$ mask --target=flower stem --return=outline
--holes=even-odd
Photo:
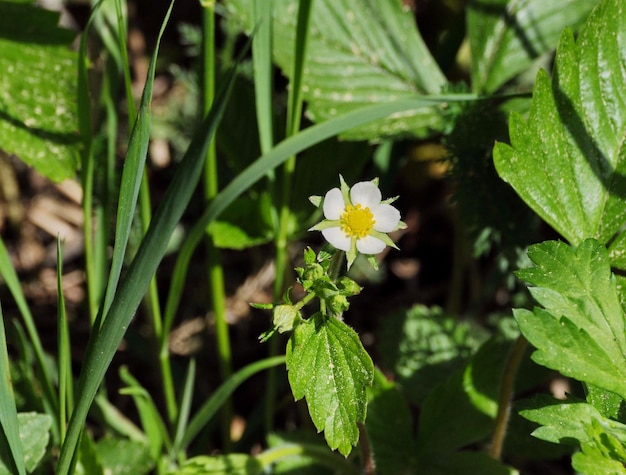
[[[345,251],[338,250],[332,257],[328,273],[329,276],[332,281],[336,281],[340,274],[340,272],[343,266],[345,255],[346,255]]]
[[[498,411],[496,417],[495,425],[489,450],[489,455],[496,460],[500,460],[510,413],[510,405],[513,393],[515,378],[528,343],[524,336],[520,335],[515,342],[509,354],[506,365],[501,386],[498,407]]]

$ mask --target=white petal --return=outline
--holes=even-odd
[[[331,220],[335,220],[339,219],[345,208],[345,204],[343,198],[343,196],[339,188],[333,188],[327,192],[324,198],[323,205],[323,210],[325,218]]]
[[[326,240],[337,249],[345,251],[349,251],[350,247],[350,238],[342,231],[340,227],[332,227],[321,231]]]
[[[370,235],[369,235],[361,239],[358,239],[356,243],[357,250],[361,253],[370,255],[377,254],[383,251],[386,245],[383,241]]]
[[[386,233],[395,230],[400,220],[400,212],[393,206],[386,204],[382,204],[371,210],[375,221],[374,228],[377,231]]]
[[[374,208],[380,204],[382,198],[382,194],[377,186],[370,182],[360,182],[351,187],[350,196],[353,205],[359,204],[364,207]]]

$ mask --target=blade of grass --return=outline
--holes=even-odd
[[[173,6],[173,0],[163,22],[150,63],[138,113],[133,126],[124,163],[121,180],[117,213],[112,261],[103,304],[99,317],[99,324],[102,325],[102,320],[107,314],[116,291],[124,260],[142,180],[150,137],[151,119],[151,106],[153,87],[159,44]],[[122,24],[119,28],[123,28],[123,18],[121,20],[120,6],[118,10],[118,22]],[[123,63],[128,64],[128,58],[123,54]],[[119,36],[124,46],[123,30]],[[128,74],[124,74],[128,83]],[[132,97],[128,102],[132,104]],[[135,110],[132,105],[130,111]]]
[[[6,342],[4,320],[0,305],[0,423],[1,427],[0,440],[0,453],[3,455],[2,460],[7,463],[10,471],[14,474],[25,475],[26,471],[19,432],[17,413],[14,396],[8,355]]]
[[[68,418],[73,406],[73,381],[71,369],[71,351],[68,324],[62,284],[62,271],[63,267],[62,256],[62,246],[59,238],[57,236],[57,329],[58,375],[59,409],[59,426],[60,442],[62,443],[65,437]]]
[[[43,389],[46,406],[50,408],[53,420],[54,434],[58,426],[58,401],[57,396],[53,388],[52,378],[46,362],[43,348],[41,342],[32,314],[22,291],[19,279],[11,262],[10,257],[2,239],[0,237],[0,275],[4,280],[16,303],[21,314],[31,344],[35,355],[35,363],[40,376]]]
[[[244,381],[260,371],[285,363],[285,356],[276,356],[278,357],[267,358],[250,364],[235,373],[216,390],[197,412],[187,427],[182,438],[181,444],[181,448],[186,449],[190,443],[202,429],[206,425],[239,385],[241,385]]]
[[[273,0],[253,0],[252,5],[252,24],[258,25],[252,46],[252,54],[257,122],[261,150],[264,155],[273,147],[273,109],[272,105],[273,89],[272,37],[272,16]]]
[[[170,459],[175,460],[183,455],[181,451],[182,440],[185,432],[188,426],[189,418],[193,397],[194,381],[195,383],[196,366],[195,359],[191,359],[189,366],[185,383],[181,399],[181,408],[175,434],[174,439],[170,453]]]
[[[150,224],[149,228],[114,297],[106,317],[103,322],[99,333],[92,333],[88,345],[78,385],[78,392],[81,396],[77,402],[69,424],[65,442],[61,448],[57,470],[58,475],[65,475],[68,471],[71,458],[76,449],[79,435],[96,392],[124,334],[166,250],[169,238],[174,230],[190,200],[200,177],[206,151],[225,108],[227,98],[232,88],[234,77],[234,70],[229,73],[222,92],[218,94],[213,109],[203,123],[178,167],[170,185]]]
[[[120,378],[129,386],[120,390],[120,394],[128,395],[132,396],[138,411],[142,426],[148,440],[148,445],[152,459],[156,462],[159,459],[163,445],[169,450],[171,450],[172,443],[163,420],[151,396],[146,390],[130,373],[126,367],[120,368]]]
[[[81,183],[83,191],[82,207],[83,213],[83,227],[86,281],[88,306],[91,323],[95,321],[97,312],[100,275],[96,270],[92,229],[93,231],[93,199],[94,177],[93,132],[91,102],[89,90],[87,46],[87,40],[92,24],[103,1],[100,0],[93,8],[81,37],[78,55],[78,65],[77,96],[79,131],[82,142],[81,159]]]

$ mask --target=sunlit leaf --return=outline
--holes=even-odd
[[[626,3],[619,0],[608,0],[594,10],[576,42],[570,30],[563,32],[557,54],[552,81],[543,70],[537,76],[530,113],[527,121],[515,113],[511,117],[510,128],[511,146],[499,142],[494,149],[494,159],[499,175],[511,185],[529,206],[575,246],[588,237],[595,237],[605,244],[616,234],[626,220],[626,98],[626,61],[623,54],[626,37]]]
[[[626,399],[626,328],[623,310],[620,304],[614,279],[611,274],[608,253],[605,247],[593,239],[587,239],[576,250],[562,242],[549,241],[533,246],[529,251],[529,256],[536,266],[522,271],[517,275],[531,285],[530,292],[545,309],[535,308],[533,312],[518,308],[514,313],[523,334],[538,350],[532,356],[537,363],[559,371],[563,374],[615,393]]]
[[[365,421],[366,409],[366,388],[371,384],[373,377],[373,364],[355,332],[344,323],[335,318],[325,318],[319,313],[297,326],[290,339],[287,348],[287,365],[289,381],[296,400],[306,398],[312,420],[319,431],[323,430],[329,446],[347,456],[360,437],[357,423]]]
[[[0,149],[7,153],[15,155],[42,174],[55,181],[61,181],[74,175],[78,162],[78,146],[79,142],[76,97],[77,55],[69,48],[75,34],[58,26],[59,13],[47,11],[29,4],[0,1],[0,80]]]

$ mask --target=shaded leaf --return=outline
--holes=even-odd
[[[505,181],[509,182],[527,204],[571,243],[576,245],[588,237],[595,237],[605,244],[615,235],[626,219],[626,151],[624,129],[626,125],[626,68],[622,45],[626,42],[626,4],[619,0],[607,0],[593,11],[576,42],[571,32],[567,29],[560,38],[552,81],[543,70],[537,76],[530,113],[527,121],[517,114],[511,115],[510,128],[511,146],[499,143],[494,147],[494,159],[498,173]]]
[[[475,92],[491,93],[507,81],[528,68],[536,58],[554,49],[562,30],[567,27],[577,30],[597,2],[588,0],[558,0],[554,1],[536,0],[521,1],[501,0],[475,0],[468,3],[467,26],[472,58],[472,85]]]
[[[415,473],[415,442],[413,437],[412,418],[411,414],[404,398],[394,383],[387,380],[380,371],[376,371],[374,386],[369,389],[367,417],[365,425],[374,461],[380,475],[398,475]]]
[[[287,361],[288,377],[295,400],[306,398],[311,417],[318,431],[324,431],[327,443],[333,449],[339,449],[340,453],[347,456],[360,437],[357,423],[365,421],[366,409],[366,388],[371,384],[373,376],[373,364],[355,332],[344,323],[335,318],[325,318],[319,313],[297,326],[287,345]]]

